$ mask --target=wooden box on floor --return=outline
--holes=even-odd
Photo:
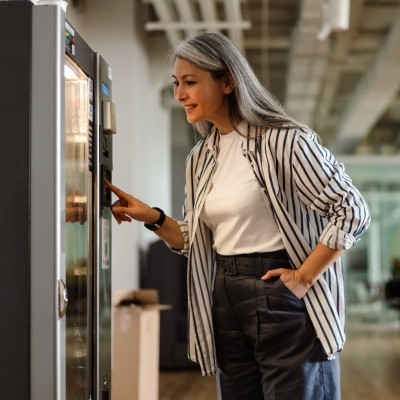
[[[112,400],[157,400],[159,392],[159,345],[160,323],[160,312],[171,307],[158,304],[158,291],[151,289],[143,290],[118,290],[114,295],[113,342],[112,387]],[[124,305],[120,305],[122,300]]]

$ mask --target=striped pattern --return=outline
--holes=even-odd
[[[343,165],[338,163],[330,152],[318,143],[315,133],[301,129],[269,129],[264,132],[248,127],[248,138],[243,138],[242,151],[254,172],[267,206],[277,222],[286,248],[294,265],[299,267],[319,241],[334,249],[347,249],[356,243],[369,224],[370,214],[367,204],[346,174]],[[181,251],[188,256],[189,346],[189,358],[200,364],[204,376],[216,373],[216,365],[212,321],[211,303],[215,264],[215,255],[212,249],[212,234],[205,224],[198,218],[210,186],[215,168],[219,134],[214,130],[195,146],[188,158],[186,170],[186,195],[183,221],[178,222],[185,237],[185,249]],[[343,348],[345,337],[344,327],[345,321],[343,274],[341,261],[337,260],[312,287],[304,298],[308,312],[329,359],[333,358],[335,353]]]

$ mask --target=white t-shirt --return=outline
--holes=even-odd
[[[267,207],[260,191],[259,186],[246,158],[243,156],[241,147],[242,137],[234,131],[225,135],[220,135],[219,150],[217,161],[217,168],[213,177],[210,190],[206,198],[200,217],[212,231],[214,240],[213,247],[219,254],[226,255],[245,254],[259,252],[269,252],[283,249],[284,247],[278,228]]]

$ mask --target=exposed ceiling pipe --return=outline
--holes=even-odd
[[[228,29],[229,35],[230,37],[239,49],[243,50],[244,45],[243,32],[242,28],[235,28],[236,24],[242,22],[241,9],[241,0],[224,0],[225,12],[227,21],[232,25]],[[250,28],[250,22],[247,28]]]
[[[192,9],[188,0],[176,0],[175,2],[180,19],[182,21],[185,32],[189,35],[192,35],[198,32],[198,29],[194,29],[190,28],[190,27],[194,21],[194,17]]]
[[[326,71],[328,64],[330,45],[329,41],[319,41],[317,38],[317,33],[321,24],[321,12],[322,0],[303,0],[301,6],[299,20],[295,28],[292,33],[292,42],[290,47],[289,66],[287,80],[285,105],[290,113],[298,120],[313,127],[314,113],[322,84],[326,76]]]
[[[385,42],[381,47],[373,63],[366,72],[348,102],[341,117],[336,135],[334,144],[337,151],[347,152],[352,150],[355,144],[361,139],[367,135],[394,99],[400,89],[400,75],[399,71],[400,49],[400,9],[394,19],[394,22],[386,38]]]
[[[352,27],[358,26],[364,8],[362,0],[353,0],[351,3],[351,9],[350,13],[351,17],[349,29],[338,34],[332,44],[330,51],[330,62],[326,74],[327,79],[324,80],[322,89],[319,98],[315,114],[315,120],[317,124],[315,127],[320,134],[324,136],[324,139],[330,142],[334,133],[336,133],[336,118],[332,118],[331,111],[335,104],[336,94],[342,77],[343,67],[348,56],[354,36],[358,33]]]
[[[217,15],[214,0],[203,0],[199,2],[200,9],[202,14],[203,20],[206,21],[213,23],[217,21]]]
[[[244,48],[243,30],[251,27],[250,21],[243,21],[241,14],[241,0],[224,0],[225,13],[226,19],[222,21],[218,19],[215,0],[201,0],[196,3],[200,10],[201,16],[201,20],[195,20],[192,6],[190,0],[173,0],[169,1],[161,0],[142,0],[153,5],[159,20],[145,23],[145,29],[148,31],[165,31],[169,42],[174,48],[181,40],[179,31],[183,31],[189,34],[195,33],[201,30],[227,30],[229,35],[239,48]],[[174,11],[173,7],[174,5],[178,15]]]
[[[174,17],[171,9],[168,4],[165,0],[144,0],[145,2],[153,4],[155,11],[158,16],[158,18],[166,24],[173,23]],[[169,42],[173,48],[177,47],[177,46],[181,40],[178,30],[172,29],[165,29],[165,33]],[[180,24],[180,29],[182,29],[182,24]],[[148,28],[145,26],[146,30]]]
[[[347,30],[349,28],[350,10],[350,0],[325,0],[322,9],[322,26],[317,36],[319,40],[325,40],[329,35],[333,31]]]
[[[233,23],[229,21],[217,21],[213,22],[205,21],[197,21],[185,24],[178,22],[175,21],[171,22],[147,22],[145,25],[145,29],[148,31],[177,31],[186,29],[209,30],[223,30],[232,29],[230,30],[241,29],[239,30],[247,29],[251,27],[251,23],[247,21],[239,21]]]

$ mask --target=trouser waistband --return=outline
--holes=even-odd
[[[288,254],[286,250],[278,250],[278,251],[263,253],[255,253],[227,256],[221,255],[217,253],[216,258],[218,268],[223,268],[225,272],[231,275],[241,274],[260,277],[265,274],[268,270],[282,267],[283,268],[291,268]]]

